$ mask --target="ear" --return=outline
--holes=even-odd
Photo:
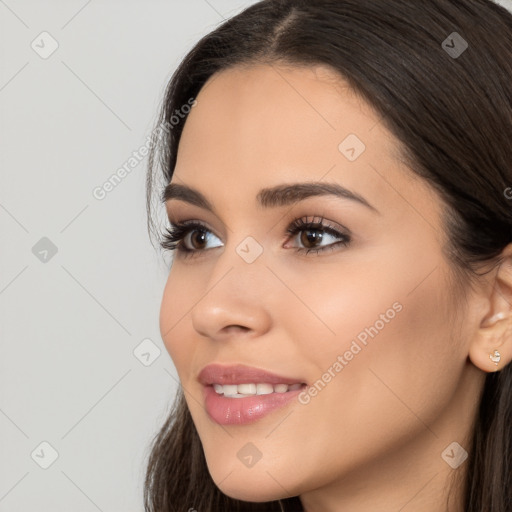
[[[512,361],[512,244],[508,244],[501,254],[502,261],[498,268],[493,271],[493,276],[487,288],[487,310],[482,316],[479,327],[475,333],[469,347],[469,357],[473,364],[485,372],[494,372],[502,369]]]

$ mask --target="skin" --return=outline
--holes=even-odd
[[[453,441],[466,448],[486,374],[495,368],[488,355],[498,348],[502,355],[499,370],[511,360],[510,317],[511,292],[510,246],[502,267],[486,275],[464,300],[453,284],[453,271],[442,249],[445,238],[441,217],[443,204],[436,192],[398,160],[399,143],[380,122],[380,117],[329,68],[257,64],[232,69],[215,75],[202,89],[184,127],[172,183],[185,184],[202,192],[215,207],[216,214],[175,198],[165,204],[171,223],[197,219],[211,230],[206,247],[190,238],[187,246],[204,251],[188,258],[176,252],[162,298],[160,317],[162,339],[176,367],[194,423],[198,431],[213,480],[227,496],[258,502],[299,495],[306,512],[336,512],[461,510],[461,488],[452,491],[449,507],[445,508],[451,479],[462,478],[466,463],[453,470],[441,455]],[[396,314],[306,405],[295,401],[250,425],[219,426],[207,416],[197,375],[207,363],[246,364],[314,384],[347,351],[358,334],[374,324],[396,302],[403,307]],[[378,212],[356,202],[332,196],[311,197],[290,206],[263,208],[255,200],[261,188],[306,181],[337,183],[363,196]],[[323,216],[330,225],[347,227],[353,237],[348,246],[317,254],[297,253],[295,248],[308,247],[304,231],[290,238],[285,229],[295,219]],[[337,147],[351,133],[365,143],[367,149],[351,163]],[[250,235],[263,247],[263,254],[249,265],[235,250]],[[250,441],[263,455],[250,469],[240,462],[236,453]],[[338,239],[325,235],[316,247],[333,245]]]

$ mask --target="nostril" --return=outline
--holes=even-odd
[[[235,331],[235,332],[239,331],[246,332],[250,330],[250,328],[240,325],[230,325],[223,328],[228,332]]]

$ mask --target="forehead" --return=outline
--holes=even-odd
[[[231,154],[238,150],[247,154],[248,150],[258,151],[260,159],[271,153],[274,160],[281,156],[290,161],[295,155],[303,157],[304,150],[311,148],[338,151],[338,146],[345,136],[353,132],[369,142],[375,143],[379,138],[377,133],[374,141],[370,141],[370,134],[380,118],[370,106],[359,98],[340,76],[327,68],[318,66],[314,68],[255,64],[235,67],[216,74],[205,84],[197,98],[198,103],[186,121],[183,139],[187,139],[188,132],[193,131],[193,138],[203,140],[202,153],[214,147],[231,145]],[[179,150],[186,153],[187,140],[183,140]]]
[[[179,146],[175,178],[206,193],[211,192],[213,201],[233,201],[233,191],[239,196],[241,202],[253,201],[259,189],[286,183],[323,180],[334,181],[363,195],[380,210],[393,209],[398,216],[410,210],[412,204],[432,210],[432,200],[438,201],[436,193],[398,160],[400,142],[380,123],[380,115],[350,88],[343,78],[327,67],[296,67],[273,64],[257,64],[231,68],[214,75],[199,92],[197,102],[187,119]]]

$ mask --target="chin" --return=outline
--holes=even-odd
[[[250,502],[266,502],[273,501],[287,497],[287,482],[282,482],[281,485],[268,473],[263,465],[259,468],[236,468],[217,465],[211,468],[208,464],[210,473],[215,484],[224,494],[233,499]]]
[[[284,498],[283,494],[285,491],[267,475],[270,482],[267,482],[267,489],[265,486],[253,481],[250,479],[246,479],[245,482],[222,482],[218,487],[223,493],[231,498],[242,501],[253,502],[257,503],[262,502],[269,502]]]

